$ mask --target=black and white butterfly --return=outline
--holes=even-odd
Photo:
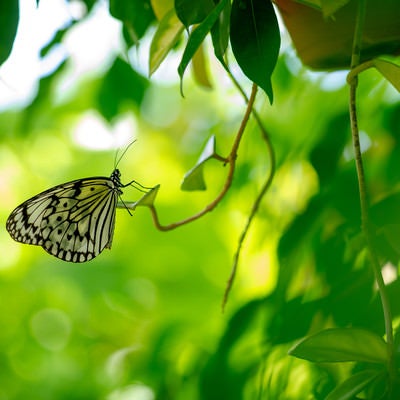
[[[122,193],[122,188],[135,184],[140,186],[139,190],[144,187],[134,181],[124,185],[120,180],[120,171],[116,168],[109,177],[98,177],[84,178],[61,184],[45,191],[29,199],[17,207],[7,219],[6,228],[13,239],[22,243],[40,246],[50,254],[62,260],[76,263],[88,261],[92,259],[102,252],[104,248],[111,248],[115,223],[115,217],[118,199]]]

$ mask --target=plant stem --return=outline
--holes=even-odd
[[[367,195],[365,177],[360,144],[359,137],[359,133],[357,121],[356,102],[356,93],[357,81],[350,83],[350,114],[353,145],[355,156],[359,188],[361,215],[362,230],[364,234],[371,261],[381,300],[385,322],[386,337],[388,346],[389,360],[393,357],[393,340],[392,317],[385,284],[381,273],[381,269],[378,258],[372,243],[372,236],[369,218]]]
[[[224,310],[235,279],[242,247],[243,244],[254,218],[257,213],[262,200],[272,183],[275,172],[276,165],[274,148],[273,147],[269,135],[264,126],[256,110],[253,110],[253,115],[258,125],[262,135],[262,137],[266,144],[269,157],[270,164],[268,176],[253,204],[245,226],[239,238],[237,248],[235,253],[230,275],[228,279],[222,303],[222,310]],[[246,95],[243,90],[242,94]]]
[[[393,328],[392,323],[392,316],[386,287],[382,276],[381,269],[378,258],[373,245],[372,234],[369,218],[367,192],[362,155],[359,137],[356,102],[356,96],[358,81],[358,69],[360,65],[360,59],[362,36],[363,27],[366,7],[365,0],[359,0],[358,7],[358,12],[355,31],[351,64],[351,70],[348,76],[348,82],[350,87],[349,100],[349,107],[353,146],[355,157],[359,189],[362,230],[366,240],[367,247],[370,257],[381,300],[384,317],[388,356],[388,363],[389,373],[393,381],[396,374],[396,369],[394,359]]]
[[[257,90],[257,86],[253,85],[252,91],[250,96],[245,113],[238,131],[235,137],[231,150],[227,158],[222,158],[223,161],[228,164],[229,168],[227,177],[224,185],[221,191],[212,202],[208,204],[205,208],[197,213],[180,221],[164,225],[160,223],[156,208],[153,204],[148,205],[153,219],[153,222],[156,228],[161,231],[167,231],[175,229],[198,219],[207,213],[212,211],[222,200],[228,191],[232,183],[236,165],[236,161],[238,149],[246,127],[254,106]]]

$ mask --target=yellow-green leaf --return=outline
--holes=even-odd
[[[170,51],[175,45],[184,29],[183,25],[177,17],[174,9],[173,8],[166,13],[160,22],[151,43],[149,61],[149,75],[152,75],[157,69]]]
[[[392,62],[380,59],[374,59],[373,62],[374,66],[396,89],[396,90],[400,92],[400,66]]]

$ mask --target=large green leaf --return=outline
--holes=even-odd
[[[175,7],[176,13],[178,17],[187,28],[191,25],[201,23],[208,15],[214,7],[214,3],[213,0],[175,0]]]
[[[19,17],[19,13],[18,0],[5,0],[0,2],[0,65],[8,58],[11,52],[16,34],[18,25]]]
[[[290,349],[289,354],[294,356],[300,358],[315,362],[336,362],[355,361],[362,362],[379,363],[383,364],[387,362],[387,348],[385,343],[381,337],[372,332],[366,330],[354,328],[343,329],[337,328],[325,330],[311,336],[305,338]]]
[[[230,31],[230,36],[233,53],[239,65],[247,77],[263,89],[268,96],[271,104],[273,100],[273,93],[271,81],[271,76],[276,64],[280,45],[280,33],[277,19],[271,2],[263,0],[234,0],[232,4]]]

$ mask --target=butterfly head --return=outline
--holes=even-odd
[[[120,173],[119,169],[115,168],[110,177],[111,181],[118,187],[122,186],[120,178],[121,177],[121,173]]]

